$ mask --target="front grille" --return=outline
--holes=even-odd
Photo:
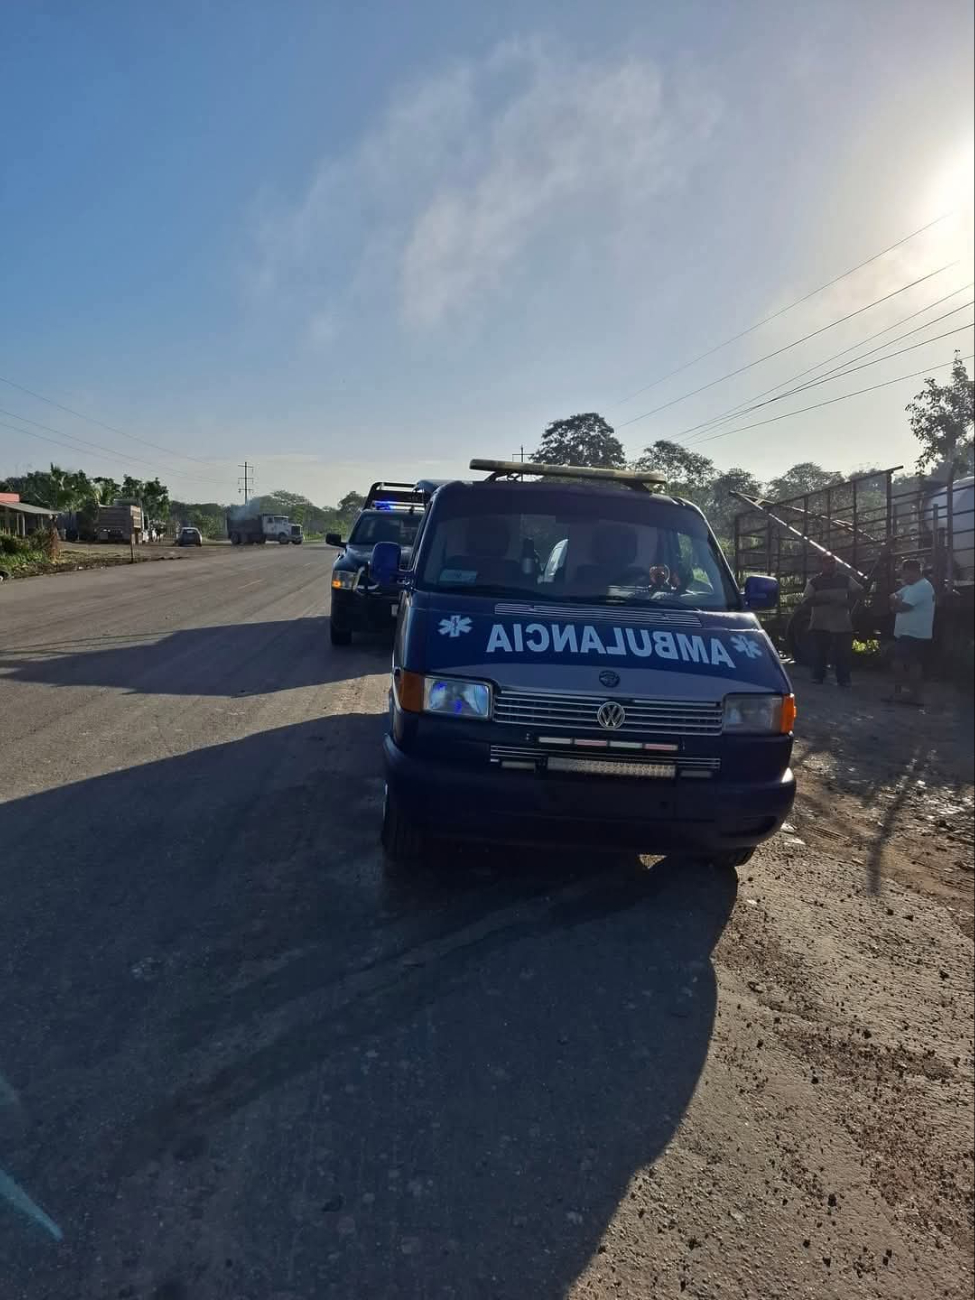
[[[562,727],[613,736],[639,735],[688,736],[718,736],[722,731],[723,709],[721,702],[654,700],[629,700],[613,697],[577,694],[515,692],[503,691],[495,696],[493,717],[496,722],[529,727]],[[624,724],[610,732],[599,725],[596,714],[609,697],[624,706],[625,714]]]
[[[713,776],[721,770],[721,760],[716,757],[680,757],[657,753],[606,751],[597,753],[589,750],[571,752],[528,746],[513,746],[491,745],[489,754],[491,764],[522,766],[541,766],[543,770],[550,765],[549,760],[564,763],[585,764],[588,771],[609,770],[616,766],[622,769],[643,765],[650,769],[667,767],[675,770],[675,774],[682,776]]]

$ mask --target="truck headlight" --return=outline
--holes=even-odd
[[[358,576],[358,571],[354,570],[338,570],[333,572],[331,582],[331,587],[336,590],[350,590],[354,588],[356,584]]]
[[[772,735],[791,734],[796,716],[795,696],[756,693],[725,696],[723,728],[726,733],[739,734]]]
[[[433,676],[423,678],[423,711],[427,713],[467,718],[488,719],[491,713],[491,687],[485,683]]]

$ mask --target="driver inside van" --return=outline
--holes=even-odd
[[[638,551],[638,537],[636,529],[628,525],[615,523],[601,523],[593,530],[591,544],[591,562],[578,565],[575,571],[574,585],[580,594],[591,593],[605,593],[611,586],[629,586],[646,585],[648,581],[647,570],[636,563]]]

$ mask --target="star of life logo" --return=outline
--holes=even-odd
[[[471,631],[473,623],[469,617],[454,614],[440,621],[438,628],[440,635],[456,638]]]
[[[743,654],[752,659],[762,656],[762,647],[754,640],[743,635],[739,634],[731,637],[731,643],[736,652]]]

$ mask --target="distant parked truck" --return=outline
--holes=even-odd
[[[234,545],[247,544],[263,544],[270,540],[283,544],[301,544],[303,540],[302,525],[293,523],[287,516],[268,514],[247,514],[245,510],[239,508],[228,513],[226,519],[228,537]]]
[[[117,502],[111,506],[99,506],[96,527],[96,537],[99,542],[118,542],[140,544],[144,539],[144,526],[143,511],[139,505]]]

